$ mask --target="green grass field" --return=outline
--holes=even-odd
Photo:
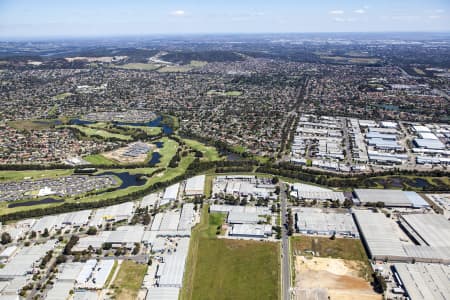
[[[6,124],[9,126],[19,130],[28,130],[26,131],[35,130],[42,130],[50,128],[55,126],[55,119],[43,119],[39,120],[22,120],[10,121]]]
[[[160,161],[157,165],[159,167],[164,167],[168,166],[169,163],[173,156],[177,153],[178,143],[175,141],[166,137],[165,137],[161,139],[156,142],[163,142],[163,147],[157,150],[161,156]]]
[[[208,63],[206,62],[193,60],[193,61],[190,62],[190,64],[184,65],[168,65],[161,68],[156,71],[163,73],[182,72],[187,72],[193,70],[193,69],[202,67],[206,65]]]
[[[75,128],[79,130],[88,136],[99,136],[106,139],[109,138],[113,138],[124,141],[128,141],[132,140],[132,137],[126,135],[113,133],[109,132],[105,130],[88,127],[77,125],[65,125],[62,127]]]
[[[197,299],[280,299],[280,277],[279,244],[275,243],[252,241],[220,239],[216,239],[216,230],[223,220],[223,215],[218,214],[208,215],[206,204],[203,209],[201,223],[196,226],[192,233],[188,258],[183,287],[180,297],[181,300]]]
[[[72,93],[68,92],[64,92],[66,93],[62,93],[54,96],[53,99],[56,100],[62,100],[72,95]]]
[[[145,70],[150,71],[159,69],[161,66],[160,64],[148,63],[127,63],[129,64],[120,65],[116,65],[115,68],[127,69],[130,70]]]
[[[127,125],[125,126],[118,126],[120,127],[136,129],[139,129],[145,132],[149,135],[157,135],[161,133],[162,132],[162,128],[161,127],[157,127],[139,126],[135,126]]]
[[[73,170],[67,169],[69,170],[38,170],[16,171],[0,171],[0,181],[3,180],[22,180],[29,177],[32,179],[49,178],[73,174]]]
[[[132,300],[137,299],[138,292],[141,286],[147,269],[147,265],[143,264],[138,264],[134,261],[124,260],[121,265],[118,274],[113,283],[114,287],[115,293],[114,292],[115,299],[126,300]]]
[[[207,146],[197,141],[189,139],[184,139],[184,142],[190,147],[195,150],[202,152],[203,156],[201,160],[210,161],[214,161],[221,160],[220,156],[218,152],[215,147],[209,146]]]
[[[226,96],[237,97],[242,95],[242,92],[240,91],[221,91],[211,90],[207,92],[207,95],[211,95]]]
[[[89,155],[82,158],[93,165],[111,165],[118,164],[118,163],[114,161],[107,158],[100,154],[95,154],[93,155]]]
[[[327,257],[354,260],[367,260],[367,258],[364,247],[359,239],[336,238],[335,240],[325,237],[301,236],[291,238],[291,243],[293,251],[300,251],[301,254],[306,250],[314,251],[321,257]]]

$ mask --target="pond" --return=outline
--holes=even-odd
[[[157,127],[161,127],[165,135],[169,135],[173,133],[173,129],[169,126],[161,123],[163,119],[162,116],[160,116],[156,118],[156,119],[149,122],[134,123],[124,122],[115,122],[114,124],[127,126],[138,126]]]
[[[140,122],[136,123],[132,122],[112,122],[115,124],[121,126],[138,126],[157,127],[161,127],[165,135],[169,135],[173,133],[173,129],[169,126],[161,123],[163,119],[162,115],[157,117],[157,118],[151,121],[147,122]],[[86,125],[93,124],[98,123],[94,121],[90,121],[79,119],[71,119],[69,122],[70,125]]]
[[[408,182],[408,184],[416,188],[422,188],[430,186],[429,182],[427,180],[420,178],[416,178]]]
[[[152,156],[148,164],[151,166],[153,166],[160,162],[160,160],[161,156],[159,152],[154,152],[153,151]]]
[[[64,200],[63,199],[45,198],[46,199],[36,200],[30,200],[30,201],[14,203],[8,204],[8,208],[12,208],[26,206],[31,206],[43,204],[58,203],[64,202]]]
[[[240,155],[236,153],[226,150],[222,150],[224,149],[218,151],[220,155],[221,156],[225,156],[227,160],[232,161],[236,161],[243,160],[243,157]]]
[[[69,122],[70,125],[85,125],[94,124],[97,122],[84,120],[78,119],[71,119]]]
[[[128,172],[120,172],[122,173],[114,172],[104,172],[100,174],[95,175],[97,176],[106,175],[111,175],[119,177],[121,179],[122,183],[117,189],[123,189],[127,188],[131,186],[141,186],[145,184],[146,180],[145,179],[141,179],[139,174],[133,175]]]

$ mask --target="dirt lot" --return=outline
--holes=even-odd
[[[302,290],[321,289],[322,292],[318,299],[327,299],[323,292],[326,290],[330,299],[349,300],[381,300],[382,296],[374,292],[370,284],[365,280],[359,276],[362,262],[358,261],[328,258],[295,256],[296,278],[296,288],[298,291]],[[312,294],[310,298],[315,298]]]

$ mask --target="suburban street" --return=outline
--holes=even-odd
[[[287,202],[286,185],[283,183],[281,183],[280,186],[281,213],[282,231],[281,256],[282,286],[282,298],[286,300],[286,299],[290,299],[290,273],[289,250],[289,241],[286,224],[287,224]]]

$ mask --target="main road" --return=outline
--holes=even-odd
[[[290,285],[291,277],[290,272],[291,268],[290,267],[289,244],[289,240],[287,228],[287,196],[286,191],[287,187],[285,183],[281,183],[280,186],[281,214],[282,231],[281,252],[281,260],[282,294],[282,300],[290,300]]]

